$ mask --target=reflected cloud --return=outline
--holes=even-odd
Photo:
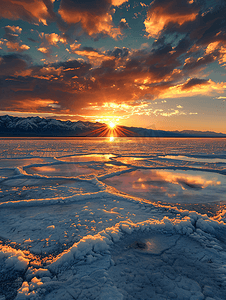
[[[195,175],[197,176],[189,175],[185,174],[168,172],[156,171],[156,178],[163,179],[163,181],[169,182],[175,184],[180,184],[183,189],[187,187],[188,188],[194,188],[201,189],[205,188],[210,185],[210,186],[214,186],[222,184],[221,183],[221,182],[216,180],[216,179],[211,180],[207,180],[201,176]]]
[[[184,202],[190,203],[195,202],[210,202],[224,199],[223,195],[226,191],[226,181],[223,175],[210,174],[203,171],[201,176],[197,171],[179,171],[181,172],[170,170],[137,170],[129,173],[125,173],[118,176],[114,176],[104,180],[105,183],[116,188],[118,190],[125,193],[154,201],[173,202],[179,203]],[[216,193],[216,189],[221,190],[223,194]]]
[[[206,158],[192,157],[177,155],[179,156],[173,155],[168,155],[164,156],[159,156],[160,158],[169,159],[177,160],[188,161],[200,162],[217,163],[226,163],[226,159],[216,158]]]
[[[91,154],[89,155],[80,155],[65,157],[61,157],[57,158],[58,160],[68,162],[81,162],[102,161],[107,161],[114,157],[115,157],[115,155],[109,154],[103,154],[105,155],[99,154]]]
[[[26,170],[28,174],[38,174],[50,176],[63,176],[68,177],[77,176],[85,174],[89,174],[93,172],[93,169],[87,167],[83,167],[77,164],[62,164],[60,165],[48,166],[32,167]]]
[[[133,164],[134,162],[139,161],[145,160],[144,158],[138,157],[120,157],[116,159],[116,160],[121,162],[125,164]]]
[[[48,166],[43,166],[41,167],[35,167],[29,168],[32,170],[36,172],[40,172],[40,171],[45,173],[46,172],[52,172],[56,171],[56,168]]]

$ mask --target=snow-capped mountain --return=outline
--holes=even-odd
[[[56,120],[57,119],[48,119],[37,117],[30,117],[24,118],[5,115],[6,116],[0,116],[0,135],[3,136],[82,136],[86,136],[89,132],[94,130],[104,125],[100,123],[84,122],[80,121],[76,122]]]
[[[102,137],[111,135],[111,131],[106,124],[102,123],[85,122],[81,121],[74,122],[70,121],[64,121],[53,119],[49,119],[37,117],[28,117],[26,118],[9,116],[8,114],[4,116],[0,116],[0,136],[11,137],[19,136],[40,137],[48,137],[79,136],[84,137],[89,136],[93,137],[102,136]],[[152,137],[226,137],[226,134],[212,132],[190,131],[169,131],[155,130],[137,127],[117,126],[116,133],[117,131],[117,136]]]

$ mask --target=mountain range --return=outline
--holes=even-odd
[[[0,136],[3,137],[94,137],[121,136],[142,137],[226,137],[226,134],[209,131],[204,132],[200,131],[185,130],[181,131],[170,131],[156,130],[138,127],[117,126],[113,129],[110,129],[107,124],[96,122],[97,123],[92,122],[80,121],[75,122],[69,121],[63,121],[54,119],[35,117],[27,117],[27,118],[8,116],[10,115],[0,116]]]

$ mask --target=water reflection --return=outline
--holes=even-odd
[[[78,155],[65,157],[61,157],[57,158],[58,160],[68,162],[82,162],[99,161],[107,161],[116,156],[112,155],[113,154],[90,154],[88,155]]]
[[[0,167],[14,167],[25,166],[33,164],[44,163],[46,162],[46,160],[41,158],[27,158],[25,159],[1,159],[0,162]]]
[[[217,201],[226,201],[226,181],[225,176],[206,172],[188,171],[160,170],[137,170],[129,173],[125,173],[118,176],[115,176],[104,180],[104,182],[123,192],[150,200],[154,201],[186,203],[199,203]]]
[[[93,170],[93,169],[86,167],[81,167],[80,165],[76,164],[61,164],[59,165],[55,165],[49,166],[51,165],[46,166],[34,167],[27,168],[26,171],[29,174],[40,174],[50,176],[63,176],[67,177],[76,176],[87,174],[89,174],[94,171]]]
[[[134,164],[134,162],[146,160],[148,158],[136,157],[118,157],[116,160],[121,162],[125,164]]]
[[[195,157],[191,157],[179,155],[167,155],[165,156],[159,156],[160,158],[169,159],[177,160],[188,161],[200,162],[217,163],[226,163],[226,159],[216,158],[207,158]]]

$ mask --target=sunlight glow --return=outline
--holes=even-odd
[[[109,126],[111,129],[115,128],[116,124],[115,123],[111,121],[109,124]]]
[[[111,138],[115,137],[134,136],[134,133],[120,125],[116,125],[114,122],[110,121],[102,126],[97,128],[97,129],[90,131],[87,136],[107,137],[111,137]]]

